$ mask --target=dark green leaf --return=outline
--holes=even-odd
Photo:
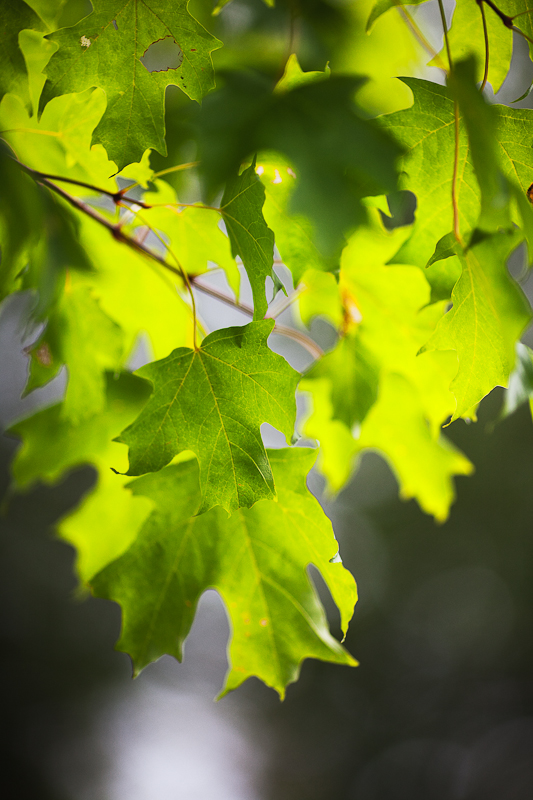
[[[19,46],[19,32],[25,29],[45,30],[46,26],[34,11],[22,0],[3,0],[0,4],[0,100],[6,93],[11,92],[20,96],[27,105],[30,100],[27,69],[23,54]]]
[[[301,85],[291,91],[275,93],[270,82],[258,77],[230,74],[226,76],[226,86],[205,100],[199,118],[202,168],[213,191],[237,170],[243,161],[260,150],[275,150],[285,155],[295,168],[298,178],[291,205],[291,213],[306,215],[313,221],[318,248],[328,256],[338,254],[346,233],[357,225],[366,216],[360,200],[367,195],[386,193],[396,188],[395,162],[401,150],[372,120],[361,119],[353,100],[353,93],[365,82],[362,78],[338,77]]]
[[[265,279],[273,276],[272,268],[274,256],[274,235],[265,222],[262,211],[265,200],[265,189],[255,173],[255,158],[252,165],[227,182],[221,205],[221,210],[227,229],[233,256],[241,257],[251,285],[254,303],[254,320],[262,319],[265,315],[268,305],[265,293]]]
[[[199,461],[203,512],[219,504],[230,512],[243,506],[249,507],[259,500],[275,496],[274,482],[259,430],[261,424],[269,423],[282,432],[289,442],[293,433],[296,409],[294,394],[299,376],[282,357],[269,350],[266,341],[274,325],[272,320],[264,320],[244,326],[218,330],[208,336],[197,351],[179,347],[167,358],[143,367],[138,374],[152,381],[154,388],[153,396],[137,420],[122,433],[120,440],[130,446],[130,476],[162,469],[177,453],[192,449]]]
[[[177,85],[191,98],[198,101],[214,86],[213,71],[210,53],[221,45],[187,12],[188,0],[174,0],[171,4],[161,0],[94,0],[94,12],[72,27],[51,34],[48,38],[59,45],[46,70],[48,80],[43,93],[43,105],[53,97],[70,92],[78,92],[91,87],[101,87],[107,94],[107,111],[94,133],[93,141],[102,143],[120,171],[128,163],[139,161],[144,151],[151,147],[165,155],[164,97],[166,87],[171,84]],[[152,43],[167,38],[174,41],[181,50],[181,64],[176,68],[149,72],[141,60]]]

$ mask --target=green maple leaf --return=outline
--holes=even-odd
[[[367,448],[376,449],[388,460],[398,477],[402,496],[414,496],[425,511],[443,520],[453,499],[452,475],[467,469],[464,457],[450,454],[450,447],[443,438],[439,442],[440,426],[454,411],[454,398],[449,387],[458,366],[454,352],[418,354],[444,313],[445,303],[430,304],[430,287],[422,270],[406,265],[385,265],[410,231],[398,229],[387,233],[376,210],[369,210],[371,224],[356,230],[342,254],[340,286],[345,308],[344,332],[334,349],[316,364],[301,383],[301,388],[311,394],[313,412],[305,423],[304,433],[320,441],[319,468],[326,477],[329,490],[335,492],[342,488],[352,472],[357,455]],[[393,385],[398,389],[398,402],[394,403]]]
[[[485,46],[482,17],[478,4],[469,0],[458,0],[454,11],[448,36],[454,62],[470,56],[476,56],[476,82],[481,81],[484,73],[485,55]],[[489,7],[485,5],[485,16],[489,41],[489,64],[488,79],[495,93],[499,90],[509,70],[511,60],[513,36],[512,31],[503,24],[501,20]],[[429,63],[437,67],[443,63],[448,67],[447,48],[443,48],[436,59]],[[516,5],[515,1],[507,2],[503,0],[497,6],[507,14],[505,6]]]
[[[19,45],[19,33],[24,29],[46,30],[46,26],[37,14],[22,0],[4,0],[0,5],[0,100],[6,93],[11,92],[20,96],[25,104],[29,104],[30,99],[27,69],[23,54]]]
[[[227,182],[221,204],[221,212],[226,225],[233,255],[241,257],[251,285],[254,303],[254,319],[258,320],[264,317],[268,307],[265,292],[265,281],[267,277],[275,278],[272,268],[274,257],[274,235],[264,220],[262,210],[265,199],[265,189],[255,173],[255,158],[252,165]]]
[[[146,192],[143,197],[144,202],[158,206],[151,209],[144,210],[137,223],[142,226],[144,222],[164,234],[171,252],[188,275],[195,275],[205,273],[213,263],[223,269],[230,286],[238,298],[240,282],[239,270],[231,252],[230,241],[220,228],[220,214],[217,210],[200,206],[179,207],[178,198],[173,188],[162,180],[155,180],[156,191]]]
[[[382,377],[378,402],[373,406],[363,424],[358,444],[360,450],[368,448],[376,449],[385,457],[398,479],[400,487],[400,496],[404,499],[415,497],[423,510],[433,515],[437,521],[442,522],[446,519],[455,496],[452,477],[456,475],[469,475],[474,468],[467,458],[442,436],[436,437],[431,434],[417,388],[404,377],[393,373],[389,373]]]
[[[460,126],[457,192],[460,231],[465,240],[478,223],[489,228],[509,221],[508,200],[513,196],[518,204],[520,225],[531,244],[533,216],[526,200],[525,193],[533,178],[533,157],[531,127],[532,111],[498,106],[487,106],[478,93],[474,96],[469,66],[462,68],[453,88],[458,93],[466,125]],[[396,136],[407,151],[401,162],[402,170],[401,187],[415,193],[417,197],[416,218],[412,236],[394,256],[395,262],[425,266],[432,256],[438,241],[453,228],[453,213],[451,201],[454,155],[454,102],[447,88],[416,79],[402,79],[413,91],[415,102],[411,108],[381,118],[381,123]],[[483,211],[484,217],[480,219],[481,198],[485,204]],[[493,214],[490,223],[487,214],[490,206]],[[500,171],[507,180],[507,187],[499,175]]]
[[[244,326],[218,330],[208,336],[198,350],[179,348],[167,358],[143,367],[137,374],[152,381],[154,388],[153,396],[136,421],[121,434],[120,440],[130,446],[130,476],[159,470],[181,451],[192,450],[199,460],[203,512],[218,504],[230,511],[275,496],[274,482],[259,431],[260,424],[269,423],[285,434],[289,442],[293,433],[296,408],[294,394],[299,376],[282,357],[269,350],[266,340],[274,325],[274,321],[266,320]]]
[[[48,38],[59,46],[45,70],[48,78],[43,95],[43,105],[54,96],[71,92],[79,92],[91,87],[101,87],[107,94],[107,110],[94,133],[93,141],[102,143],[120,171],[128,163],[139,161],[145,149],[152,148],[166,156],[164,113],[164,97],[166,86],[175,84],[192,99],[199,101],[214,85],[211,52],[222,45],[187,12],[188,0],[175,0],[171,3],[160,0],[94,0],[95,11],[72,27],[50,34]],[[150,73],[141,60],[152,43],[167,38],[173,40],[180,47],[182,60],[178,68]]]
[[[509,275],[505,262],[520,240],[514,232],[489,235],[475,232],[470,245],[460,256],[463,266],[462,274],[452,293],[453,307],[442,319],[424,349],[456,350],[459,366],[451,387],[456,399],[456,408],[452,420],[465,414],[496,386],[506,386],[515,362],[515,344],[531,317],[531,309],[522,291]]]
[[[363,197],[393,191],[396,187],[396,162],[401,150],[372,120],[363,119],[353,101],[353,92],[365,82],[362,78],[344,76],[304,83],[289,91],[279,91],[266,79],[258,76],[228,73],[225,87],[206,98],[198,117],[201,167],[212,192],[238,170],[241,163],[260,151],[275,151],[283,154],[294,167],[298,179],[291,201],[290,213],[311,218],[317,247],[328,257],[338,257],[346,233],[364,219]]]
[[[401,80],[410,87],[414,95],[413,107],[381,118],[381,122],[386,130],[391,131],[407,151],[400,161],[401,177],[399,187],[414,192],[417,198],[416,218],[412,236],[400,249],[394,258],[396,263],[413,264],[424,267],[433,254],[437,241],[453,228],[453,214],[451,201],[455,140],[454,125],[454,104],[446,88],[423,80],[410,78]],[[463,235],[474,227],[479,215],[479,188],[469,156],[468,140],[462,127],[460,132],[457,189],[460,228]]]
[[[134,420],[151,393],[147,382],[128,373],[122,373],[117,376],[107,373],[106,378],[106,392],[105,405],[100,413],[75,425],[64,413],[63,403],[57,404],[36,413],[12,426],[9,433],[22,439],[22,444],[16,454],[12,467],[12,475],[16,489],[26,489],[39,480],[53,485],[63,478],[67,470],[88,464],[96,469],[97,476],[96,483],[85,496],[80,506],[60,521],[58,534],[77,549],[76,566],[80,578],[85,581],[124,552],[130,545],[153,505],[147,498],[133,497],[130,491],[124,488],[129,479],[110,470],[110,464],[119,469],[127,469],[127,449],[122,445],[112,441],[126,422]]]
[[[234,690],[250,676],[256,676],[283,695],[287,684],[297,679],[302,659],[310,657],[353,666],[356,662],[329,633],[325,615],[305,568],[311,563],[320,571],[341,613],[341,627],[345,634],[356,599],[355,581],[336,556],[338,549],[329,521],[305,486],[305,477],[314,462],[315,452],[302,448],[268,451],[278,489],[278,501],[262,500],[250,509],[241,509],[228,518],[220,507],[198,515],[202,500],[198,479],[198,469],[195,461],[169,466],[158,474],[146,476],[130,484],[133,494],[148,497],[156,506],[130,550],[90,581],[95,595],[118,601],[123,608],[123,627],[118,649],[130,653],[136,673],[166,652],[181,660],[183,643],[190,629],[200,596],[209,587],[219,591],[231,619],[232,635],[228,653],[230,664],[224,691]]]
[[[87,286],[71,275],[63,294],[49,315],[46,329],[31,349],[30,354],[32,358],[29,378],[24,395],[45,384],[55,376],[62,365],[67,365],[68,381],[62,413],[76,423],[103,410],[105,403],[105,370],[117,370],[122,366],[125,354],[123,333],[119,326],[102,310],[98,301]]]

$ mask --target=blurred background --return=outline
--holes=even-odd
[[[446,432],[476,465],[475,475],[457,480],[457,500],[445,525],[438,526],[411,502],[398,501],[395,478],[377,454],[367,454],[351,483],[334,502],[326,502],[346,565],[357,578],[360,597],[347,639],[348,650],[361,662],[357,670],[305,661],[299,682],[289,687],[285,702],[254,679],[220,702],[213,702],[226,674],[227,618],[216,593],[204,594],[181,664],[166,656],[132,681],[129,657],[112,649],[121,628],[119,607],[106,601],[79,597],[71,548],[53,536],[54,522],[76,505],[95,479],[90,468],[76,470],[55,487],[39,486],[21,496],[9,491],[9,463],[18,444],[7,436],[0,437],[0,492],[3,498],[0,520],[0,674],[2,715],[1,784],[3,797],[50,800],[410,800],[529,800],[533,795],[533,427],[528,406],[499,423],[502,392],[496,391],[481,404],[478,424],[455,423]],[[235,0],[214,19],[209,16],[214,3],[192,0],[190,9],[228,46],[216,54],[219,68],[255,68],[275,76],[287,55],[292,36],[304,69],[323,69],[326,62],[342,71],[370,73],[372,78],[359,99],[371,114],[410,104],[390,75],[411,74],[442,80],[440,71],[422,66],[425,60],[394,9],[377,22],[371,37],[363,32],[372,0],[277,0],[275,12],[258,0]],[[9,299],[0,308],[0,428],[61,396],[65,376],[20,401],[28,364],[23,347],[36,337],[26,330],[27,297]],[[168,93],[169,164],[192,157],[185,100],[172,90]],[[508,102],[518,96],[532,70],[522,40],[517,40],[511,74],[495,101]],[[441,48],[433,1],[411,10],[437,50]],[[211,328],[242,322],[205,300],[200,313]],[[323,345],[332,344],[332,331],[318,319],[311,333]],[[300,370],[309,362],[294,348],[282,352]],[[338,614],[321,585],[333,631],[338,633]],[[322,482],[311,474],[309,487],[322,500]],[[395,43],[379,60],[383,42]]]

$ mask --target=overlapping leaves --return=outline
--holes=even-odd
[[[117,647],[131,654],[136,672],[166,652],[181,660],[183,643],[191,627],[200,595],[209,587],[217,589],[226,605],[232,628],[225,691],[233,690],[253,674],[283,695],[287,684],[297,679],[302,659],[312,657],[348,665],[357,663],[329,633],[324,613],[305,569],[311,563],[319,569],[341,613],[342,630],[346,632],[356,598],[355,582],[337,557],[337,546],[330,524],[305,486],[305,477],[315,458],[314,452],[302,448],[268,451],[278,491],[277,502],[262,500],[249,509],[242,509],[229,516],[219,507],[198,516],[202,501],[195,460],[168,467],[158,474],[146,476],[130,484],[134,495],[150,498],[155,507],[131,548],[90,582],[96,594],[119,602],[123,610],[123,631]]]
[[[128,163],[139,161],[144,151],[151,146],[165,155],[164,98],[165,88],[171,84],[178,85],[191,99],[200,100],[214,85],[213,71],[210,53],[221,44],[187,12],[188,0],[177,0],[170,4],[156,0],[94,0],[94,12],[74,26],[50,35],[49,39],[60,47],[46,69],[48,80],[44,90],[43,104],[55,96],[71,92],[79,92],[91,87],[100,87],[107,93],[106,113],[94,133],[94,142],[101,142],[120,170]],[[181,64],[175,68],[149,72],[141,60],[152,43],[167,38],[176,43],[181,52]]]
[[[272,276],[274,243],[299,287],[301,316],[306,325],[321,314],[338,330],[338,344],[305,377],[313,408],[303,432],[320,440],[319,466],[334,491],[344,485],[362,451],[376,449],[390,462],[404,497],[415,497],[423,509],[443,521],[453,499],[453,475],[469,473],[471,465],[440,433],[443,422],[467,414],[494,385],[511,383],[507,412],[530,393],[531,357],[523,348],[514,372],[516,344],[531,311],[506,269],[507,256],[524,237],[533,243],[533,217],[525,193],[533,178],[531,111],[487,106],[476,85],[484,63],[460,62],[459,54],[484,51],[482,40],[468,41],[478,3],[458,2],[451,34],[455,60],[448,88],[408,78],[415,105],[375,123],[359,111],[352,96],[364,80],[304,72],[292,55],[279,83],[247,75],[226,75],[224,88],[208,99],[196,122],[203,174],[211,191],[224,188],[219,209],[182,200],[152,173],[147,147],[164,152],[164,89],[173,82],[198,101],[213,85],[210,52],[219,44],[188,13],[186,0],[95,0],[94,12],[77,24],[41,40],[46,27],[58,25],[63,4],[37,0],[30,5],[5,3],[6,26],[0,127],[13,152],[34,168],[101,186],[106,194],[71,186],[74,196],[100,205],[99,212],[134,238],[129,250],[87,216],[75,223],[71,210],[50,200],[12,161],[4,161],[5,192],[0,197],[3,293],[26,287],[36,295],[35,316],[46,324],[34,345],[28,390],[44,384],[65,364],[69,378],[64,401],[14,426],[23,443],[13,469],[20,488],[35,480],[56,481],[71,467],[89,462],[97,469],[96,485],[79,508],[60,523],[61,535],[78,548],[78,573],[98,594],[121,602],[124,618],[120,648],[132,654],[137,671],[166,652],[180,658],[200,595],[211,586],[221,593],[233,626],[226,691],[255,674],[282,694],[308,655],[347,665],[355,662],[331,635],[305,568],[312,563],[320,570],[340,610],[344,633],[356,600],[353,580],[338,561],[331,527],[304,485],[315,455],[301,448],[266,452],[259,428],[269,422],[291,440],[298,374],[266,345],[274,322],[266,320],[265,279]],[[236,256],[242,259],[254,297],[254,322],[242,328],[218,329],[194,347],[192,317],[179,275],[181,268],[193,276],[220,265],[237,294]],[[395,190],[399,155],[403,187],[417,195],[414,227],[387,233],[375,208],[389,212],[383,192]],[[489,40],[498,53],[489,60],[489,79],[497,89],[508,67],[510,31],[489,13]],[[127,163],[126,176],[148,189],[141,206],[110,211],[110,197],[120,186],[112,176]],[[150,73],[142,61],[151,44],[162,39],[179,49],[180,66]],[[145,333],[148,355],[159,359],[140,370],[147,380],[121,373]],[[154,240],[172,270],[145,261],[134,245]],[[43,78],[39,73],[54,48],[40,119],[34,114]],[[452,185],[455,165],[458,224],[453,235]],[[370,22],[397,2],[378,0]],[[501,4],[509,15],[524,9],[519,0]],[[456,164],[456,102],[461,120]]]
[[[373,224],[355,233],[344,251],[341,263],[340,286],[346,315],[343,334],[334,350],[323,358],[305,378],[302,387],[311,393],[312,413],[305,426],[305,432],[320,441],[320,467],[333,491],[339,491],[351,473],[356,456],[368,448],[377,449],[390,463],[398,478],[402,496],[416,498],[423,509],[440,520],[446,517],[454,495],[452,475],[469,473],[470,463],[440,435],[440,426],[454,410],[454,399],[449,387],[457,368],[457,360],[453,352],[418,354],[444,313],[444,303],[429,304],[430,288],[422,272],[413,266],[385,265],[410,231],[385,232],[375,212]]]

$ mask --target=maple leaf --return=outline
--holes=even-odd
[[[294,395],[299,375],[282,357],[269,350],[266,340],[274,325],[273,320],[264,320],[243,326],[218,330],[208,336],[197,351],[179,347],[167,358],[143,367],[138,374],[154,383],[154,394],[136,421],[122,432],[120,440],[130,446],[130,476],[162,469],[176,454],[191,449],[199,460],[203,512],[218,504],[231,511],[275,495],[274,482],[259,430],[260,424],[269,423],[281,431],[289,441],[293,433],[296,409]]]
[[[27,69],[23,54],[19,46],[19,33],[25,29],[46,30],[46,26],[37,14],[22,0],[4,0],[0,5],[0,99],[9,91],[21,96],[24,103],[29,104],[30,98]]]
[[[350,326],[333,350],[317,363],[304,378],[300,387],[311,394],[313,411],[304,425],[304,433],[320,441],[319,468],[326,477],[329,490],[335,492],[342,488],[352,472],[357,456],[367,448],[376,449],[387,459],[398,478],[402,497],[415,497],[423,509],[440,520],[445,518],[453,498],[452,476],[469,470],[469,462],[439,435],[441,424],[454,410],[454,399],[449,387],[457,368],[455,353],[447,352],[417,354],[434,330],[444,311],[444,303],[429,304],[430,288],[423,272],[416,267],[384,264],[410,232],[399,229],[387,233],[376,210],[369,210],[370,224],[354,232],[342,255],[340,285],[346,304],[353,304]]]
[[[283,695],[287,684],[297,679],[302,659],[310,657],[353,666],[356,662],[329,632],[325,615],[305,568],[311,563],[320,571],[341,613],[341,627],[345,634],[356,599],[355,581],[337,557],[338,549],[330,523],[305,485],[305,477],[314,462],[316,452],[305,448],[269,450],[268,454],[278,489],[278,501],[262,500],[249,509],[241,509],[229,517],[219,507],[198,515],[202,501],[198,478],[198,468],[195,460],[167,467],[159,473],[145,476],[129,484],[134,495],[149,498],[156,506],[129,550],[90,581],[95,595],[118,601],[123,609],[123,630],[117,648],[131,655],[136,673],[167,652],[181,661],[183,642],[189,632],[200,596],[208,588],[215,588],[221,595],[231,620],[232,632],[229,654],[230,667],[223,692],[233,690],[249,677],[255,675]]]
[[[29,352],[31,356],[30,374],[24,395],[45,384],[53,378],[64,363],[67,367],[68,381],[62,413],[76,423],[101,411],[105,402],[105,370],[117,370],[123,366],[124,353],[124,336],[122,330],[102,309],[89,288],[73,276],[69,276],[68,285],[57,303],[50,311],[46,328]]]
[[[364,82],[363,78],[342,76],[310,81],[302,81],[289,91],[277,91],[270,81],[260,76],[227,73],[225,87],[205,99],[198,117],[201,168],[211,191],[235,174],[241,163],[261,151],[276,151],[282,153],[295,168],[298,178],[291,202],[291,212],[308,217],[312,222],[318,248],[327,256],[338,257],[346,232],[353,229],[365,216],[361,201],[365,196],[392,191],[396,188],[396,161],[402,149],[372,120],[364,119],[353,102],[353,94]]]
[[[175,0],[171,3],[160,0],[94,0],[94,12],[72,27],[50,34],[47,38],[58,44],[59,48],[45,69],[48,79],[43,92],[42,105],[55,96],[94,87],[103,88],[107,96],[107,109],[93,136],[93,142],[101,142],[119,170],[131,162],[139,161],[144,151],[151,147],[166,156],[164,113],[164,97],[166,86],[175,84],[193,100],[199,101],[214,85],[211,52],[222,45],[187,12],[188,0]],[[141,60],[148,49],[154,42],[169,38],[179,46],[182,60],[179,67],[150,73]]]
[[[451,230],[453,225],[453,212],[450,201],[452,187],[455,141],[455,126],[454,103],[446,88],[420,79],[406,78],[401,80],[410,87],[414,96],[413,107],[380,118],[380,123],[395,136],[408,152],[400,160],[400,167],[403,172],[400,179],[400,188],[414,192],[417,199],[416,217],[412,235],[394,256],[395,263],[413,264],[424,267],[432,255],[437,241]],[[469,149],[465,131],[461,127],[459,140],[458,173],[456,189],[460,228],[463,234],[475,227],[479,214],[479,189],[472,165],[468,157]]]
[[[468,0],[457,0],[448,35],[449,45],[455,62],[469,56],[475,56],[477,65],[476,74],[476,82],[481,81],[484,73],[485,55],[484,27],[479,5]],[[509,71],[513,46],[513,31],[503,23],[502,19],[487,6],[485,6],[485,17],[489,46],[488,81],[492,86],[495,93],[499,91]],[[518,16],[513,25],[522,30],[527,36],[532,37],[533,27],[530,16],[527,12],[531,10],[528,0],[500,0],[497,4],[499,10],[511,17]],[[449,65],[445,46],[437,57],[429,63],[434,66]]]
[[[149,397],[150,385],[145,381],[128,373],[110,374],[105,375],[105,403],[100,413],[75,423],[64,412],[64,403],[58,403],[39,411],[13,425],[8,432],[23,440],[12,465],[12,475],[16,488],[27,489],[38,481],[54,484],[61,480],[67,470],[89,464],[97,471],[96,483],[85,496],[81,505],[61,520],[58,531],[59,535],[77,549],[76,566],[80,579],[86,581],[129,547],[152,506],[147,498],[133,497],[130,491],[124,488],[129,478],[112,472],[108,465],[113,464],[120,469],[127,467],[127,451],[124,445],[112,441],[127,421],[133,421]]]
[[[459,255],[464,269],[452,293],[453,307],[443,317],[423,350],[456,350],[459,364],[457,373],[450,387],[456,398],[456,407],[452,420],[465,414],[497,385],[506,386],[515,362],[515,345],[531,317],[531,309],[522,291],[509,275],[506,265],[507,258],[520,240],[514,232],[489,235],[475,232],[469,247]]]
[[[491,229],[503,224],[509,226],[509,200],[514,197],[518,205],[520,221],[532,251],[533,231],[533,215],[525,196],[533,172],[533,156],[531,132],[532,111],[528,109],[513,109],[498,105],[488,106],[474,88],[471,63],[464,62],[458,65],[460,74],[452,86],[458,97],[464,122],[459,131],[458,172],[456,188],[459,227],[464,240],[477,225]],[[401,188],[415,192],[417,199],[416,217],[412,235],[394,256],[394,261],[424,267],[432,257],[437,241],[449,233],[453,225],[453,211],[450,202],[453,174],[455,135],[454,101],[449,89],[423,80],[401,78],[415,94],[413,107],[380,118],[380,122],[408,150],[401,163],[403,172],[400,182]],[[507,180],[502,182],[500,172]]]
[[[265,294],[265,281],[267,277],[275,278],[272,269],[274,254],[274,235],[264,220],[262,209],[265,199],[265,191],[255,172],[255,158],[253,163],[239,175],[228,181],[221,202],[221,210],[227,229],[233,256],[240,255],[251,285],[254,303],[254,319],[262,319],[267,311],[268,305]]]

